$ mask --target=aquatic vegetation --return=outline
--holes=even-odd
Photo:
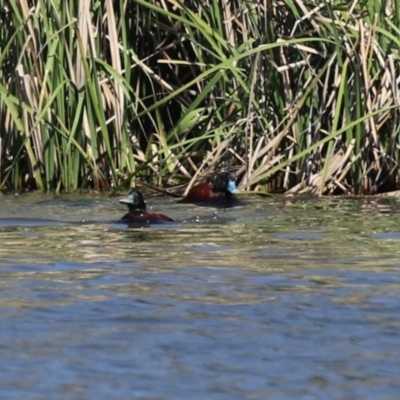
[[[223,169],[235,172],[244,190],[323,194],[342,193],[377,193],[398,189],[399,134],[399,97],[398,64],[400,14],[395,3],[371,1],[366,4],[286,1],[276,2],[227,2],[216,0],[176,2],[158,2],[153,0],[64,2],[46,2],[42,0],[0,0],[1,25],[0,30],[0,188],[30,187],[45,191],[67,191],[88,187],[98,190],[129,185],[134,179],[165,187],[195,182]]]

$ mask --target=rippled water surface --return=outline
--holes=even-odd
[[[116,222],[126,211],[116,200],[105,197],[43,196],[0,196],[0,395],[5,399],[371,399],[399,399],[400,388],[400,203],[395,200],[370,201],[326,199],[249,199],[243,206],[225,210],[178,205],[167,199],[150,199],[147,205],[179,221],[169,225],[131,228]]]

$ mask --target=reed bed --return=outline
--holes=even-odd
[[[130,186],[139,181],[170,188],[209,177],[217,170],[225,169],[235,172],[243,190],[287,193],[338,194],[380,193],[399,189],[399,94],[400,4],[397,0],[379,1],[324,2],[292,0],[236,1],[214,0],[194,1],[120,0],[90,1],[0,0],[0,184],[2,189],[36,188],[42,191],[68,191],[89,187],[100,190]]]

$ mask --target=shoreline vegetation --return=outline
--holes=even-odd
[[[227,170],[236,175],[241,190],[264,193],[327,195],[374,195],[399,190],[400,120],[400,4],[397,0],[379,1],[326,2],[293,0],[239,1],[210,0],[198,1],[123,0],[51,2],[43,0],[0,0],[0,190],[33,189],[46,192],[73,191],[79,189],[124,190],[138,182],[181,193],[198,180],[211,179],[216,171]]]

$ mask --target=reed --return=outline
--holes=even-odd
[[[379,193],[399,189],[398,167],[399,153],[399,85],[400,11],[398,1],[328,2],[291,0],[256,2],[215,0],[197,1],[118,0],[90,1],[0,0],[0,150],[0,184],[2,188],[32,187],[44,191],[68,191],[89,187],[99,190],[131,185],[138,180],[165,187],[192,183],[221,169],[234,170],[244,190],[283,192],[289,194]]]

